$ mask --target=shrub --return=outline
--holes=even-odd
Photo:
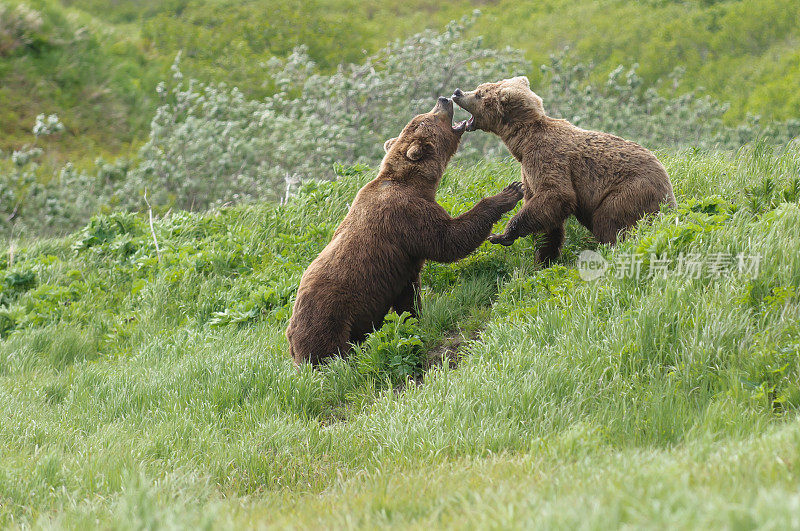
[[[0,57],[12,55],[18,49],[27,46],[31,46],[37,38],[43,24],[42,15],[23,4],[17,5],[13,10],[10,5],[0,4]]]
[[[36,143],[47,142],[47,137],[60,133],[65,128],[56,115],[47,116],[40,114],[36,118],[32,131],[36,139],[35,143],[12,152],[9,158],[0,159],[0,236],[6,237],[24,234],[51,234],[55,232],[65,233],[78,227],[90,216],[110,201],[111,190],[118,185],[120,168],[127,174],[127,161],[121,159],[112,165],[98,159],[94,176],[77,169],[70,163],[65,164],[55,175],[47,175],[47,169],[40,163],[45,151]]]
[[[785,143],[800,135],[800,119],[761,125],[759,116],[749,116],[745,122],[735,127],[725,126],[723,116],[730,106],[706,96],[700,97],[697,91],[684,91],[681,81],[685,70],[677,69],[665,80],[661,80],[653,86],[645,86],[643,79],[637,74],[638,64],[627,68],[620,65],[609,74],[604,84],[597,86],[590,81],[596,77],[594,64],[571,61],[566,50],[559,54],[551,56],[549,65],[542,65],[545,83],[538,91],[544,101],[546,111],[552,116],[564,118],[581,127],[606,131],[632,139],[654,148],[687,147],[734,149],[758,139],[765,139],[773,143]]]
[[[437,96],[448,95],[457,86],[474,85],[482,80],[522,73],[527,66],[519,53],[511,50],[494,50],[483,47],[481,38],[465,38],[471,19],[450,23],[442,34],[427,30],[406,40],[394,42],[359,65],[342,65],[331,75],[318,74],[304,46],[297,47],[285,60],[274,58],[266,65],[277,91],[262,101],[247,100],[237,88],[184,80],[176,59],[171,85],[158,85],[162,103],[153,119],[150,137],[140,154],[142,161],[122,195],[137,205],[145,187],[151,189],[155,203],[195,210],[226,202],[268,198],[278,200],[287,183],[301,180],[334,178],[335,162],[374,164],[381,159],[383,141],[398,134],[411,116],[431,109]],[[497,140],[475,134],[466,151],[499,152]]]

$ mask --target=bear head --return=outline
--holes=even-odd
[[[398,137],[387,140],[384,144],[385,155],[381,167],[382,171],[390,171],[396,176],[421,177],[438,183],[448,162],[457,149],[462,135],[466,128],[466,121],[453,125],[453,102],[450,98],[439,97],[437,103],[430,112],[416,116],[408,123]]]
[[[493,83],[485,83],[478,86],[475,90],[466,92],[456,88],[451,99],[472,115],[466,122],[466,131],[472,131],[478,129],[494,133],[500,135],[505,127],[515,122],[524,122],[529,123],[543,120],[545,116],[542,99],[531,90],[528,78],[524,76],[520,76]]]

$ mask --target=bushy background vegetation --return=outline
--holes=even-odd
[[[185,77],[182,52],[175,58],[168,81],[159,83],[155,90],[160,103],[151,122],[148,140],[131,157],[98,157],[93,161],[58,163],[57,145],[68,132],[61,117],[49,115],[60,127],[48,129],[33,125],[33,142],[11,152],[0,163],[0,229],[5,236],[63,233],[82,225],[93,213],[118,209],[134,211],[152,207],[158,213],[173,208],[199,210],[230,203],[286,199],[302,181],[334,179],[337,163],[376,165],[381,158],[383,141],[396,135],[412,115],[428,110],[437,96],[461,86],[472,87],[481,82],[528,72],[530,67],[519,50],[489,48],[482,37],[469,34],[479,17],[472,16],[449,24],[443,32],[426,31],[395,42],[364,58],[360,64],[342,64],[328,74],[312,59],[308,45],[297,46],[285,59],[272,57],[261,63],[262,78],[271,86],[268,94],[257,100],[229,83],[208,83]],[[647,85],[635,66],[616,68],[597,84],[597,66],[578,62],[562,51],[542,66],[537,89],[551,115],[564,117],[581,126],[613,132],[652,147],[669,148],[693,147],[732,150],[760,138],[783,144],[800,133],[800,119],[763,123],[754,117],[733,127],[725,124],[726,105],[682,88],[683,71],[676,71],[656,85]],[[464,161],[505,153],[499,141],[490,135],[467,135],[458,155]],[[19,6],[9,13],[22,20],[34,13]]]
[[[550,55],[569,46],[577,62],[597,64],[594,82],[599,83],[619,65],[640,64],[639,74],[649,87],[681,67],[686,70],[684,90],[704,89],[704,93],[732,105],[724,120],[733,126],[751,113],[767,120],[796,118],[800,112],[800,100],[796,88],[800,82],[799,5],[793,0],[719,0],[696,2],[661,0],[630,2],[623,0],[563,0],[478,2],[463,0],[436,2],[425,0],[359,2],[354,0],[145,0],[3,0],[0,33],[0,94],[11,104],[2,108],[0,150],[23,143],[35,115],[42,112],[62,115],[70,134],[59,143],[59,151],[73,157],[101,149],[117,153],[126,151],[129,141],[147,136],[149,119],[158,103],[153,89],[165,77],[176,54],[182,50],[185,76],[205,82],[224,82],[237,87],[249,98],[259,99],[272,93],[273,86],[263,67],[272,56],[287,57],[297,45],[304,45],[322,73],[331,73],[342,63],[358,64],[392,40],[416,34],[423,28],[437,29],[479,7],[484,14],[474,29],[488,47],[521,49],[530,63],[533,83],[538,85],[537,66],[548,63]]]

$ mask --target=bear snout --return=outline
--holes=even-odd
[[[435,114],[445,113],[451,121],[454,113],[453,102],[450,98],[442,97],[438,97],[437,103],[434,107],[431,112]]]
[[[474,109],[474,93],[465,92],[460,89],[456,89],[452,95],[452,101],[459,105],[460,107],[469,112],[472,113]]]

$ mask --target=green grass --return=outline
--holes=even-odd
[[[32,141],[31,131],[36,115],[57,113],[67,129],[46,145],[47,151],[61,162],[66,158],[76,161],[85,158],[92,160],[101,155],[127,153],[145,132],[157,102],[154,85],[166,75],[169,63],[149,52],[138,37],[137,31],[121,26],[115,26],[76,9],[66,9],[53,0],[1,0],[0,5],[3,15],[0,19],[0,143],[0,149],[8,152]]]
[[[679,208],[644,222],[617,248],[596,245],[582,227],[570,222],[563,259],[545,270],[532,263],[536,245],[527,238],[506,249],[484,244],[473,256],[453,265],[428,264],[423,273],[423,316],[411,329],[428,351],[461,335],[459,366],[431,368],[421,382],[392,387],[377,373],[361,370],[361,356],[316,370],[292,367],[283,333],[300,274],[329,239],[358,188],[375,174],[356,172],[333,183],[309,184],[285,206],[259,205],[191,215],[178,212],[156,222],[157,252],[145,217],[115,214],[98,218],[68,238],[19,242],[0,257],[0,525],[136,527],[234,527],[243,525],[464,527],[797,527],[800,433],[796,412],[800,402],[800,210],[797,181],[800,151],[756,145],[733,156],[694,152],[660,154],[675,184]],[[697,253],[762,254],[758,275],[618,279],[613,273],[589,283],[580,279],[573,263],[580,250],[594,248],[613,263],[626,255],[671,257]],[[515,161],[501,161],[448,169],[438,200],[455,215],[518,176]]]

